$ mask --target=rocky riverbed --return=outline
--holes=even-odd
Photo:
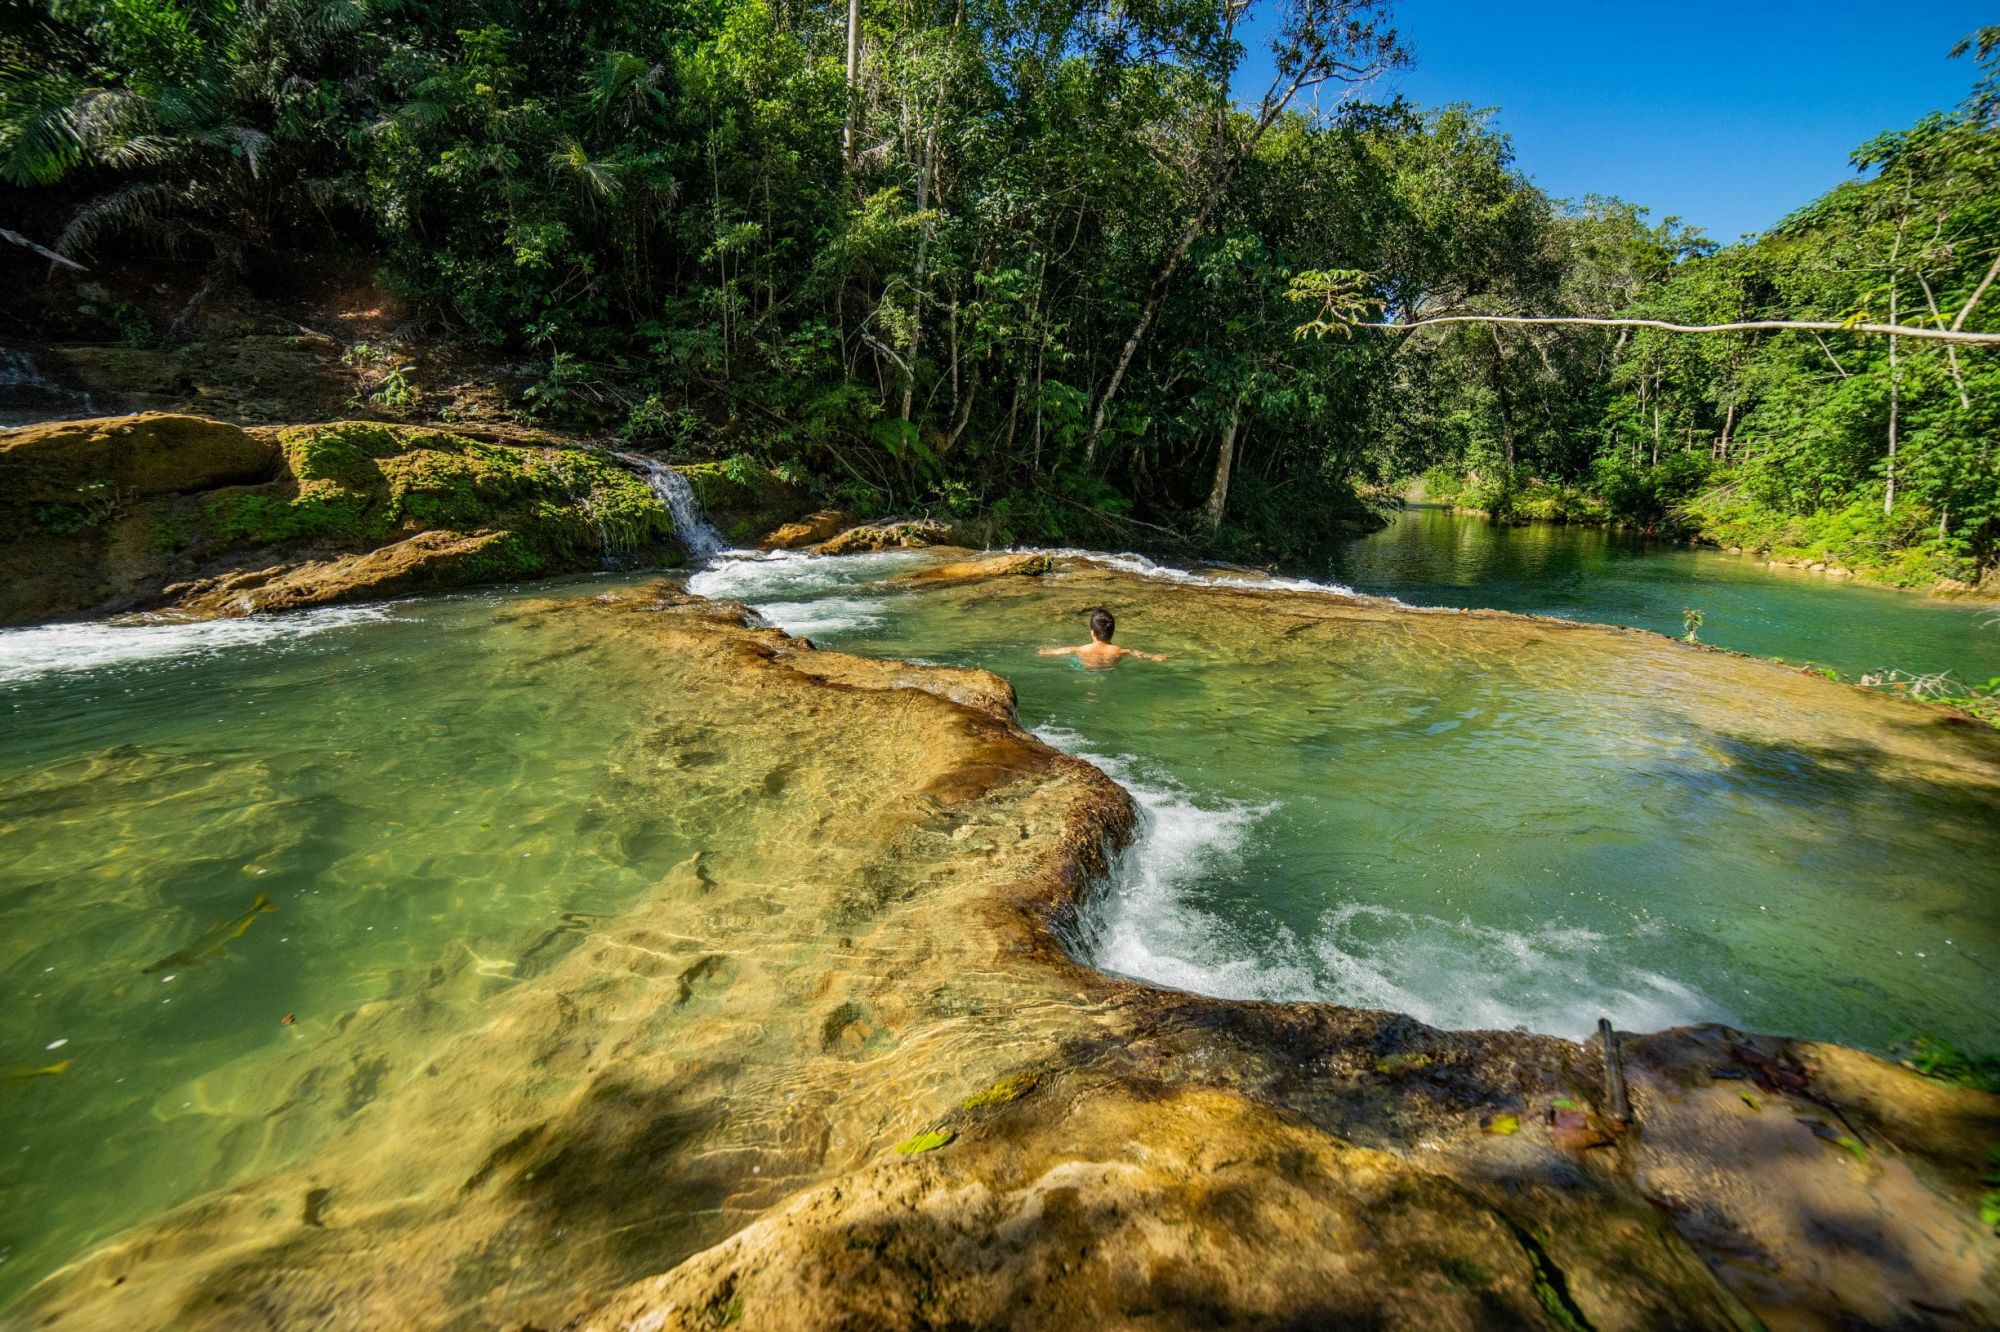
[[[408,997],[339,1014],[275,1077],[246,1069],[238,1093],[275,1113],[245,1118],[241,1150],[270,1168],[137,1227],[45,1281],[6,1316],[21,1327],[349,1325],[639,1328],[1336,1326],[1621,1328],[1958,1326],[1994,1323],[2000,1243],[1978,1213],[2000,1102],[1841,1047],[1702,1028],[1623,1038],[1626,1122],[1600,1045],[1518,1033],[1440,1031],[1391,1012],[1209,999],[1108,976],[1074,960],[1057,940],[1133,825],[1131,801],[1113,781],[1019,729],[1008,684],[986,673],[832,654],[665,584],[629,593],[516,605],[499,613],[549,658],[579,659],[609,680],[645,679],[654,705],[607,758],[607,797],[704,843],[626,911],[563,925],[559,945],[507,959],[443,957]],[[1579,653],[1669,652],[1719,697],[1757,691],[1820,740],[1868,735],[1881,771],[2000,800],[2000,751],[1987,732],[1883,715],[1895,705],[1776,668],[1606,631],[1246,587],[1167,588],[1083,560],[984,563],[906,585],[912,597],[1063,595],[1196,616],[1234,643],[1307,644],[1318,634],[1456,635],[1475,658],[1562,636]]]

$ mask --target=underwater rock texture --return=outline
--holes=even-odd
[[[1613,1123],[1601,1049],[1547,1036],[1435,1030],[1399,1015],[1318,1005],[1227,1002],[1137,985],[1076,963],[1052,932],[1132,825],[1131,803],[1109,779],[1018,729],[1007,684],[986,673],[823,654],[726,606],[659,591],[503,611],[551,653],[583,654],[610,679],[647,678],[652,711],[608,756],[607,802],[707,839],[643,899],[614,917],[566,922],[519,959],[440,958],[415,1002],[370,1004],[333,1020],[265,1099],[291,1116],[244,1119],[253,1177],[136,1228],[41,1284],[10,1315],[18,1326],[582,1326],[596,1329],[1329,1326],[1658,1329],[1993,1325],[2000,1244],[1976,1214],[1985,1147],[2000,1138],[2000,1098],[1944,1087],[1854,1051],[1701,1028],[1626,1041],[1635,1127]],[[1055,576],[1079,604],[1144,602],[1151,616],[1207,614],[1240,650],[1361,630],[1448,636],[1474,659],[1552,635],[1608,632],[1256,589],[1179,589],[1073,564]],[[2000,792],[2000,752],[1987,736],[1916,726],[1885,732],[1875,762]],[[1673,662],[1721,689],[1759,683],[1839,731],[1892,705],[1735,658],[1683,652]],[[1003,579],[909,595],[1027,595],[1045,580]]]
[[[192,416],[153,415],[48,424],[0,434],[0,625],[88,613],[175,608],[195,615],[226,615],[565,572],[672,556],[672,518],[643,482],[601,453],[525,440],[493,442],[437,430],[356,422],[249,430]],[[310,567],[259,596],[215,595],[215,579],[254,577],[268,587],[276,565]],[[191,600],[174,604],[189,583],[203,583]]]

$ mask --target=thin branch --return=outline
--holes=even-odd
[[[1997,253],[1992,264],[1979,284],[1958,312],[1951,326],[1951,331],[1956,332],[1962,328],[1967,318],[1984,294],[2000,274],[2000,253]]]
[[[1765,331],[1845,332],[1908,337],[1961,345],[2000,346],[2000,332],[1977,332],[1858,322],[1761,320],[1709,325],[1684,325],[1656,319],[1493,315],[1467,314],[1432,317],[1409,322],[1353,324],[1359,329],[1408,330],[1437,325],[1471,323],[1648,328],[1671,332],[1700,334]],[[1300,331],[1314,331],[1311,323]]]
[[[0,238],[29,249],[56,264],[64,265],[77,271],[88,271],[85,266],[66,256],[43,246],[12,230],[0,228]]]

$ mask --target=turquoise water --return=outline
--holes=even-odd
[[[1120,779],[1142,804],[1143,836],[1072,942],[1105,969],[1226,998],[1319,999],[1411,1013],[1437,1025],[1587,1034],[1601,1015],[1632,1031],[1711,1019],[1882,1049],[1921,1030],[1980,1048],[2000,1048],[2000,808],[1992,776],[2000,751],[1989,733],[1942,726],[1915,707],[1762,665],[1620,634],[1556,632],[1530,621],[1373,613],[1317,625],[1302,617],[1320,593],[1264,598],[1246,612],[1218,588],[1089,571],[924,591],[899,591],[879,581],[909,557],[879,556],[872,567],[803,558],[730,562],[696,576],[697,590],[748,600],[779,625],[842,649],[990,668],[1015,683],[1023,722]],[[1172,658],[1093,672],[1035,649],[1083,638],[1083,612],[1101,600],[1119,613],[1119,640]],[[1958,764],[1986,775],[1960,786]]]
[[[1981,683],[2000,675],[2000,603],[1952,601],[1832,580],[1811,572],[1768,569],[1751,557],[1585,527],[1541,523],[1510,527],[1431,506],[1413,506],[1394,516],[1388,530],[1343,544],[1307,575],[1418,605],[1491,608],[1638,627],[1680,635],[1684,607],[1703,610],[1702,640],[1752,654],[1828,665],[1851,677],[1891,669],[1917,675],[1948,670],[1960,681]]]
[[[1881,1048],[1919,1028],[1983,1049],[2000,1046],[2000,816],[1989,786],[1953,780],[1949,759],[1986,762],[1991,740],[1906,735],[1919,713],[1884,702],[1865,726],[1827,729],[1816,712],[1862,706],[1824,685],[1711,657],[1473,617],[1362,616],[1323,623],[1276,600],[1253,608],[1135,569],[910,593],[884,583],[928,556],[727,560],[694,579],[830,646],[994,668],[1018,686],[1023,721],[1126,782],[1142,806],[1142,836],[1086,912],[1073,946],[1109,970],[1214,994],[1387,1006],[1442,1024],[1583,1033],[1601,1012],[1629,1030],[1713,1018]],[[669,683],[643,650],[516,618],[517,591],[144,630],[85,624],[0,633],[0,1242],[0,1302],[128,1224],[311,1151],[308,1123],[268,1109],[291,1064],[358,1007],[397,1003],[452,1029],[681,863],[743,822],[722,802],[696,815],[633,773]],[[1714,642],[1856,669],[1984,670],[1982,611],[1767,573],[1711,552],[1650,553],[1583,529],[1489,529],[1420,513],[1347,549],[1338,576],[1416,602],[1478,602],[1675,629],[1682,603],[1704,606]],[[1081,610],[1114,601],[1125,640],[1173,659],[1095,673],[1035,649],[1081,638]],[[359,1066],[337,1091],[351,1115],[377,1079]],[[219,947],[157,967],[206,936]]]

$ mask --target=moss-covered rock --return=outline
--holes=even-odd
[[[806,513],[811,507],[811,498],[770,471],[741,459],[725,462],[689,464],[674,468],[683,476],[708,519],[732,545],[749,547],[770,533]]]
[[[849,529],[815,547],[819,554],[844,554],[902,548],[921,548],[967,544],[957,530],[935,519],[921,518],[863,525]]]
[[[276,444],[234,426],[195,417],[151,414],[105,420],[53,422],[0,433],[0,499],[15,527],[63,533],[89,524],[91,516],[118,502],[269,479],[279,463]]]
[[[643,481],[604,454],[534,441],[491,442],[426,428],[355,421],[254,431],[192,417],[155,415],[49,426],[0,438],[0,503],[13,508],[12,541],[0,536],[0,624],[92,610],[121,610],[159,605],[169,585],[208,581],[230,574],[356,556],[427,532],[496,533],[504,537],[449,563],[459,583],[528,577],[622,563],[670,563],[677,557],[671,516]],[[241,598],[202,602],[201,614],[240,613]]]

